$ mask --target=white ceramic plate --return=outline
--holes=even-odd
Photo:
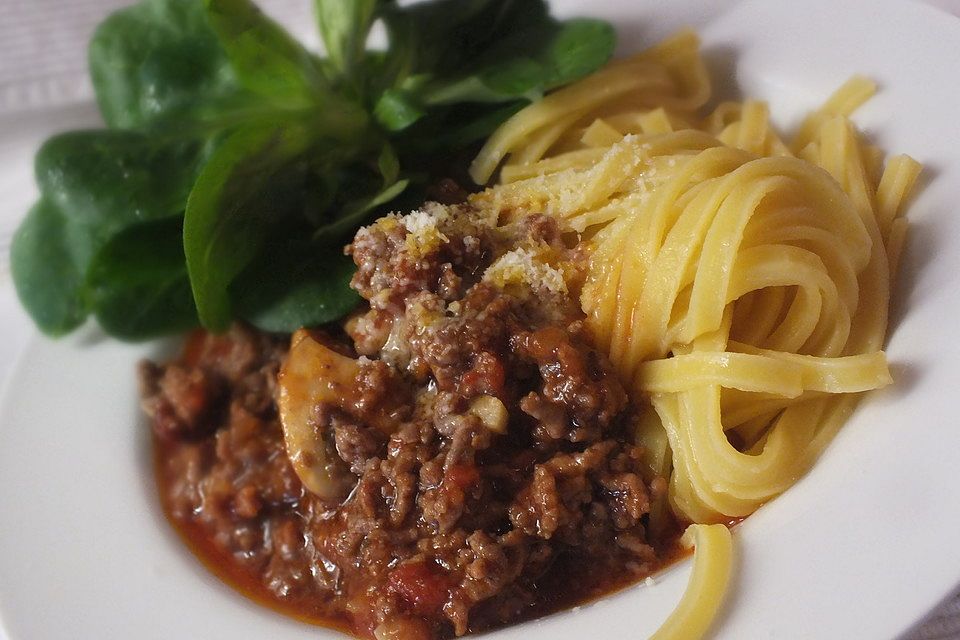
[[[703,31],[707,52],[723,82],[771,102],[773,112],[787,127],[854,72],[877,78],[883,90],[856,118],[886,149],[910,153],[928,165],[922,191],[910,211],[913,227],[900,281],[889,352],[896,384],[866,400],[813,471],[785,495],[760,510],[736,532],[737,564],[731,595],[716,628],[717,638],[892,638],[903,632],[951,590],[960,577],[960,500],[954,491],[960,454],[956,384],[960,379],[960,347],[954,327],[960,312],[960,215],[960,141],[956,140],[957,62],[960,58],[960,22],[931,8],[892,1],[819,0],[800,3],[749,2],[726,11]],[[138,357],[160,353],[162,346],[124,346],[88,330],[58,343],[37,338],[21,361],[0,408],[0,614],[12,640],[95,638],[181,639],[328,638],[336,634],[296,623],[246,601],[205,571],[179,543],[159,512],[148,461],[147,428],[138,414],[133,368]],[[652,632],[667,615],[686,584],[689,562],[658,576],[655,586],[638,586],[584,608],[487,636],[499,639],[640,638]],[[623,27],[626,48],[637,47],[683,22],[701,23],[723,4],[667,3],[668,9],[635,6],[633,1],[556,2],[559,9],[605,16]]]

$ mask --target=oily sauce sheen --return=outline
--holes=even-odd
[[[169,474],[164,461],[177,456],[177,449],[183,445],[154,438],[155,472],[161,505],[168,520],[180,538],[193,554],[210,571],[245,597],[280,614],[310,624],[333,629],[351,635],[355,632],[350,617],[328,600],[306,594],[292,597],[279,597],[265,585],[262,574],[236,558],[234,554],[218,545],[208,529],[194,520],[173,516],[170,504],[172,488],[178,480]],[[572,556],[561,560],[536,583],[536,598],[515,622],[521,622],[585,604],[628,587],[640,580],[641,576],[609,571],[606,567]],[[690,555],[692,550],[682,548],[676,541],[682,529],[678,526],[668,537],[672,542],[660,552],[661,563],[654,570],[660,570]]]
[[[350,621],[342,612],[326,605],[325,601],[306,595],[298,597],[279,597],[264,584],[262,574],[236,558],[233,552],[218,545],[207,528],[195,520],[175,516],[171,508],[171,493],[178,479],[170,474],[165,462],[177,456],[180,443],[164,441],[154,436],[154,466],[160,501],[165,515],[181,539],[195,556],[216,576],[246,597],[281,614],[312,624],[331,628],[346,633],[351,633]]]

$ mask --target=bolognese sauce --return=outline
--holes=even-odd
[[[651,476],[631,435],[637,413],[606,359],[590,346],[575,297],[578,261],[549,217],[535,215],[503,228],[468,205],[429,205],[407,216],[389,216],[360,231],[348,249],[358,268],[352,284],[367,304],[342,327],[315,329],[298,336],[348,363],[349,383],[309,407],[310,425],[344,490],[335,500],[308,489],[295,465],[278,408],[278,374],[293,355],[286,336],[270,336],[239,325],[224,335],[194,334],[180,357],[164,365],[142,364],[143,405],[154,425],[158,489],[167,516],[192,549],[216,573],[250,597],[295,617],[379,640],[439,640],[542,615],[637,581],[675,555],[672,533],[653,540],[647,531],[651,502],[665,495],[666,481]]]

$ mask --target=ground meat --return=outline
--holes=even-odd
[[[430,200],[446,205],[462,204],[470,194],[462,186],[452,179],[441,179],[437,184],[428,187],[427,194]]]
[[[207,435],[216,424],[212,417],[220,408],[224,387],[219,377],[207,370],[172,365],[162,369],[151,362],[142,362],[139,368],[139,374],[143,408],[153,419],[154,430],[159,437],[167,439],[192,439]]]
[[[518,302],[488,285],[481,283],[471,288],[455,309],[451,309],[436,295],[426,292],[411,297],[406,310],[407,340],[411,348],[410,373],[421,379],[432,378],[440,390],[455,392],[463,398],[489,394],[507,400],[506,367],[510,352],[509,342],[512,331],[521,323],[517,317]]]
[[[591,445],[581,453],[558,454],[542,464],[535,465],[532,482],[521,492],[510,508],[510,518],[515,527],[529,535],[551,540],[555,538],[568,544],[583,547],[597,553],[614,541],[619,532],[639,529],[642,517],[649,511],[649,494],[640,477],[641,464],[640,453],[636,447],[607,440]]]
[[[455,299],[461,291],[461,286],[451,286],[452,282],[458,285],[467,285],[475,280],[487,253],[495,242],[491,228],[475,218],[475,212],[466,205],[448,209],[435,204],[427,204],[415,217],[400,218],[388,217],[359,231],[347,251],[353,257],[358,269],[350,284],[370,303],[371,308],[396,312],[402,310],[408,296],[419,291],[444,291],[447,300]]]
[[[214,337],[199,331],[188,339],[182,359],[163,368],[146,360],[139,365],[140,388],[143,409],[152,419],[154,429],[159,437],[169,439],[195,439],[210,434],[222,420],[222,414],[230,405],[238,403],[256,415],[265,416],[275,412],[274,393],[280,355],[284,348],[280,341],[238,325],[225,335]]]
[[[629,443],[636,412],[606,360],[592,348],[582,330],[582,314],[572,295],[533,297],[522,287],[496,285],[484,279],[484,271],[511,242],[540,247],[551,256],[566,256],[561,233],[550,217],[532,216],[513,225],[510,239],[467,205],[428,205],[414,216],[386,218],[359,232],[348,250],[359,268],[352,284],[369,305],[345,324],[348,339],[333,338],[337,331],[313,334],[316,340],[350,358],[360,354],[354,387],[341,399],[317,404],[315,429],[328,436],[328,449],[356,485],[343,503],[329,503],[304,490],[288,460],[274,402],[277,372],[284,357],[283,342],[238,326],[222,337],[200,334],[189,341],[182,357],[162,367],[147,362],[142,369],[144,404],[158,438],[158,474],[163,502],[171,519],[232,576],[246,575],[248,589],[302,616],[346,625],[361,637],[436,640],[496,626],[544,612],[641,575],[658,561],[644,528],[652,497],[663,495],[663,481],[645,477],[641,450]]]
[[[539,421],[535,435],[539,438],[567,439],[573,442],[595,441],[627,405],[625,390],[618,384],[610,384],[613,375],[596,351],[582,349],[573,340],[570,332],[554,325],[531,332],[525,331],[512,336],[511,343],[514,352],[536,364],[543,380],[543,388],[526,396],[521,403],[521,409]]]
[[[369,460],[374,459],[381,448],[381,439],[376,432],[348,422],[343,422],[331,419],[337,454],[347,463],[354,474],[361,475]]]

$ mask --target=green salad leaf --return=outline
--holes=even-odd
[[[290,163],[305,150],[308,140],[303,126],[252,126],[235,131],[212,155],[190,193],[185,213],[183,239],[187,266],[199,317],[203,325],[215,331],[226,330],[232,317],[228,288],[231,282],[256,255],[264,240],[267,227],[282,221],[291,189],[283,189],[292,172]],[[286,170],[287,176],[277,175]]]
[[[363,66],[366,50],[367,39],[379,4],[378,0],[313,0],[320,32],[326,47],[329,62],[336,73],[345,78],[354,78],[363,72]]]
[[[218,109],[214,106],[242,101],[242,89],[228,58],[208,20],[202,3],[197,0],[143,0],[137,4],[114,13],[98,26],[90,43],[88,55],[90,72],[101,113],[107,125],[113,128],[146,127],[162,121],[173,122],[179,119],[205,120]]]
[[[42,330],[51,335],[61,335],[81,324],[91,310],[86,281],[93,258],[114,236],[148,221],[179,217],[206,155],[206,146],[195,141],[159,139],[133,130],[72,131],[53,137],[42,146],[35,159],[35,174],[42,198],[21,226],[12,245],[11,258],[14,281],[23,304]]]
[[[439,80],[426,86],[420,95],[426,104],[449,104],[461,102],[501,102],[520,97],[539,97],[542,93],[581,77],[606,61],[615,42],[615,34],[608,24],[595,20],[581,19],[560,23],[547,19],[520,31],[515,31],[502,39],[477,60],[469,75]]]
[[[78,224],[88,226],[94,235],[107,239],[128,226],[149,220],[183,214],[185,202],[205,162],[207,150],[204,144],[195,140],[167,140],[135,131],[116,130],[70,132],[50,138],[38,151],[35,161],[36,178],[41,193]]]
[[[310,106],[312,97],[327,93],[326,83],[317,59],[281,27],[262,13],[258,7],[249,0],[204,0],[211,24],[241,84],[245,87],[280,107],[293,108]]]
[[[353,262],[334,246],[320,252],[312,244],[293,239],[266,252],[244,272],[233,288],[238,314],[256,327],[270,332],[290,332],[291,328],[321,324],[339,319],[356,307],[361,298],[348,286],[354,271]]]
[[[41,331],[52,336],[61,336],[81,325],[89,313],[83,293],[84,263],[74,250],[76,233],[59,209],[47,199],[41,199],[29,212],[14,236],[11,251],[11,270],[20,301]]]
[[[184,258],[182,238],[182,221],[174,217],[133,226],[114,236],[94,257],[87,271],[85,286],[90,307],[101,327],[113,336],[128,340],[135,340],[186,330],[196,325],[198,321]]]
[[[446,176],[475,151],[474,145],[514,113],[546,92],[590,73],[608,60],[616,44],[611,26],[589,19],[561,21],[551,17],[544,0],[437,0],[401,5],[394,0],[313,0],[326,58],[307,49],[249,0],[143,0],[103,20],[89,44],[89,67],[106,129],[64,133],[50,139],[37,154],[35,170],[41,196],[14,237],[10,265],[21,301],[40,329],[51,336],[68,333],[92,314],[109,334],[135,341],[197,325],[220,332],[237,318],[276,333],[332,321],[348,313],[360,300],[348,285],[353,268],[339,247],[362,225],[391,207],[416,206],[429,183]],[[368,47],[371,29],[379,22],[386,28],[386,48]]]

